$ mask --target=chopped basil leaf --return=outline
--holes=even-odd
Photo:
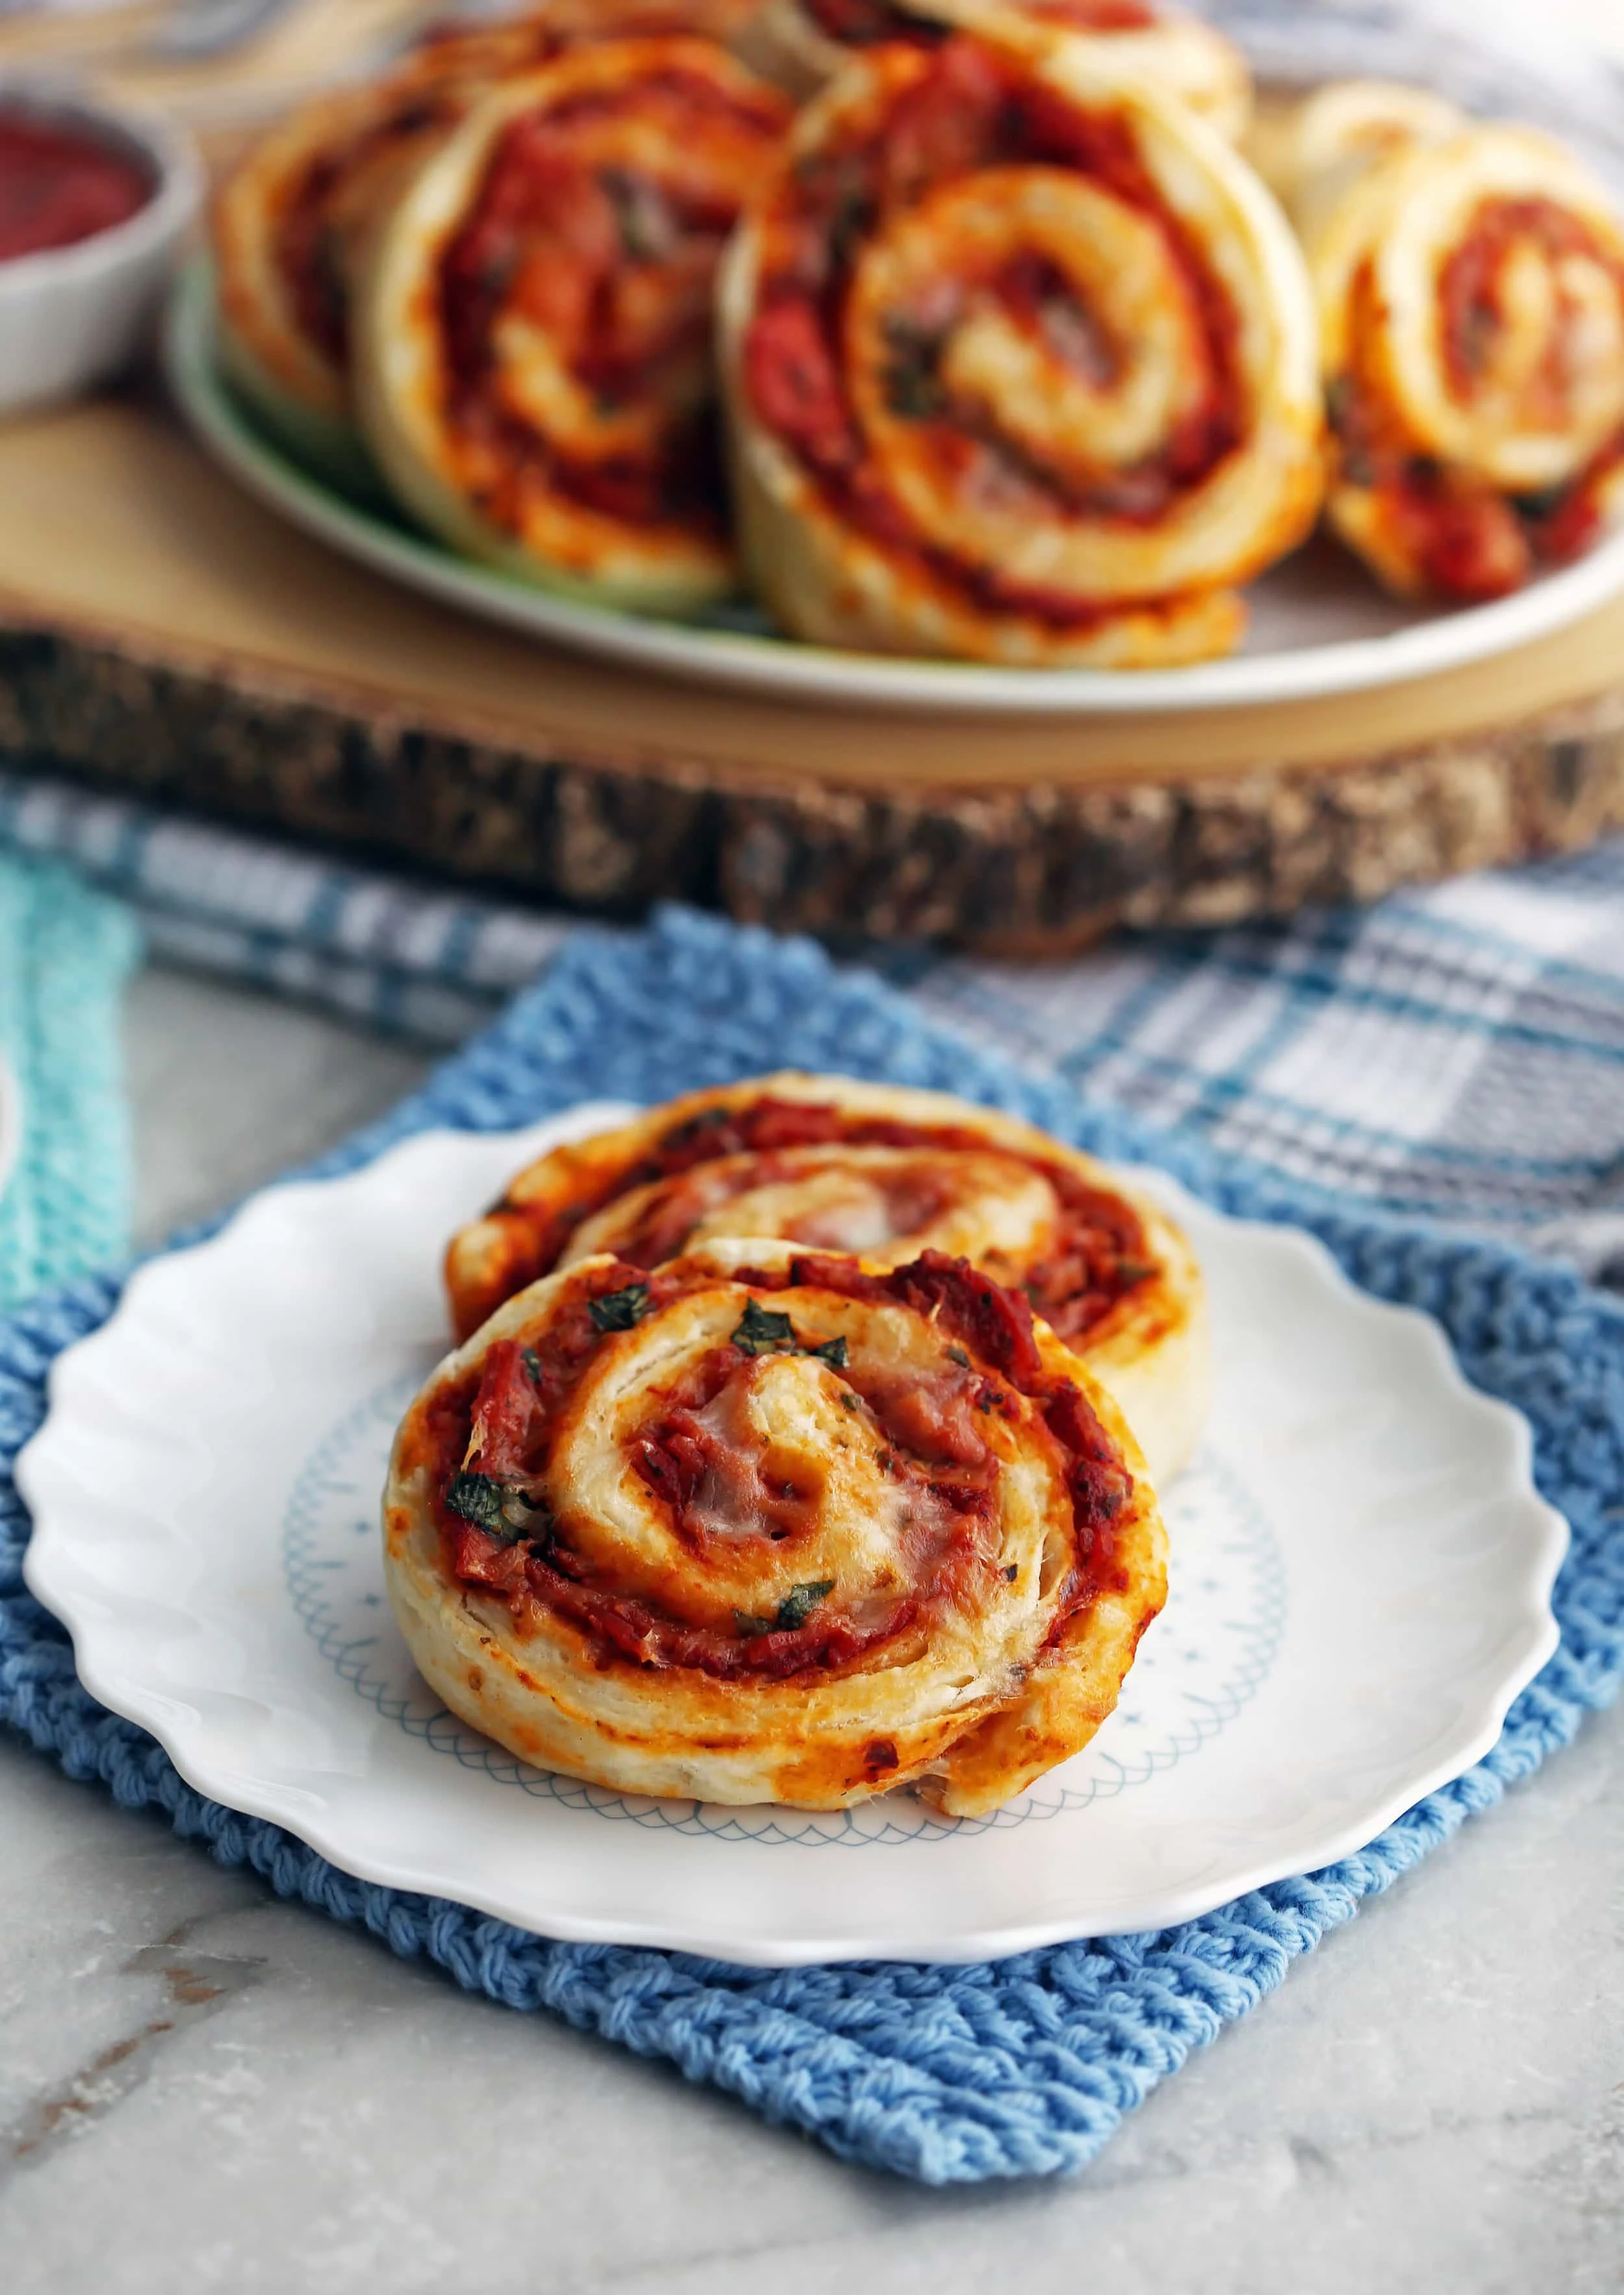
[[[796,1585],[779,1605],[776,1620],[777,1629],[787,1631],[799,1629],[832,1590],[835,1580],[808,1582]]]
[[[844,1334],[820,1345],[802,1342],[788,1314],[767,1310],[753,1299],[748,1302],[740,1322],[731,1335],[731,1344],[742,1352],[754,1357],[777,1352],[797,1353],[821,1360],[836,1369],[846,1368],[849,1354],[848,1342]]]
[[[632,1329],[649,1307],[649,1287],[647,1283],[631,1285],[618,1291],[594,1297],[588,1304],[591,1319],[597,1330],[606,1333]]]
[[[1521,517],[1538,522],[1551,519],[1565,504],[1574,489],[1571,481],[1546,488],[1514,496],[1513,507]]]
[[[527,1499],[523,1492],[491,1476],[461,1470],[452,1477],[445,1490],[445,1502],[452,1510],[504,1545],[522,1540],[543,1546],[551,1540],[553,1527],[546,1507]]]
[[[741,1638],[750,1639],[775,1631],[793,1631],[801,1628],[834,1588],[834,1580],[807,1582],[796,1585],[779,1605],[775,1615],[765,1617],[735,1610],[733,1613],[735,1629]]]
[[[1005,1568],[1002,1574],[1006,1581],[1011,1583],[1015,1582],[1019,1574],[1019,1569],[1017,1564],[1011,1564]]]
[[[534,1382],[540,1384],[543,1376],[543,1368],[541,1357],[535,1349],[526,1346],[522,1351],[521,1359],[525,1370]]]
[[[961,1367],[967,1368],[972,1367],[971,1358],[966,1351],[957,1346],[950,1346],[946,1351],[948,1359]]]
[[[461,1470],[452,1476],[445,1489],[445,1501],[450,1508],[469,1523],[498,1537],[507,1534],[502,1508],[506,1493],[502,1484],[492,1477]]]
[[[739,1351],[752,1357],[776,1351],[797,1351],[798,1344],[789,1315],[764,1310],[755,1299],[748,1301],[740,1322],[731,1335],[731,1343]]]
[[[658,260],[670,252],[674,235],[670,217],[657,190],[644,179],[616,168],[602,168],[598,178],[614,208],[624,254],[632,261]]]
[[[839,1398],[842,1407],[849,1412],[855,1412],[861,1409],[861,1398],[847,1389],[842,1391]]]
[[[943,338],[902,317],[894,315],[885,322],[885,334],[888,356],[883,381],[888,410],[906,420],[926,420],[943,413],[949,404],[948,393],[939,372]]]
[[[1154,1262],[1128,1256],[1119,1259],[1117,1270],[1118,1279],[1125,1286],[1130,1286],[1145,1280],[1155,1272]]]

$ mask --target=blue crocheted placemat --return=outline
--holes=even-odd
[[[49,1282],[118,1262],[128,1248],[130,1155],[119,1050],[119,1009],[125,981],[135,961],[138,935],[126,911],[58,865],[0,858],[0,1049],[20,1101],[20,1137],[14,1167],[0,1192],[0,1309],[15,1306]]]
[[[22,1590],[20,1570],[28,1528],[9,1463],[41,1419],[50,1360],[110,1312],[118,1286],[96,1281],[53,1295],[0,1327],[0,1713],[77,1777],[102,1780],[126,1806],[156,1806],[224,1863],[255,1868],[280,1892],[371,1931],[401,1955],[428,1956],[463,1985],[518,2009],[545,2009],[730,2091],[770,2119],[809,2131],[839,2154],[935,2184],[1064,2172],[1088,2161],[1153,2086],[1281,1981],[1293,1960],[1573,1735],[1583,1715],[1617,1694],[1624,1663],[1624,1311],[1566,1273],[1506,1248],[1378,1217],[1101,1113],[923,1023],[905,1000],[868,978],[836,973],[816,950],[673,912],[630,941],[582,936],[506,1017],[388,1118],[315,1169],[351,1169],[404,1134],[433,1125],[508,1128],[592,1096],[647,1098],[788,1062],[950,1090],[1021,1113],[1105,1156],[1159,1161],[1224,1209],[1311,1227],[1367,1290],[1436,1314],[1476,1384],[1522,1409],[1534,1426],[1540,1487],[1572,1522],[1575,1543],[1558,1592],[1563,1643],[1483,1764],[1412,1810],[1359,1856],[1162,1933],[1072,1945],[973,1968],[873,1964],[763,1973],[649,1950],[553,1944],[459,1907],[356,1883],[279,1829],[211,1804],[185,1785],[153,1739],[99,1707],[78,1684],[64,1633]]]

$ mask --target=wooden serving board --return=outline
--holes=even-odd
[[[1585,843],[1624,823],[1624,598],[1571,630],[1475,667],[1371,695],[1176,716],[933,719],[730,695],[570,657],[404,592],[289,528],[217,472],[157,402],[130,396],[0,428],[0,749],[153,801],[267,827],[545,902],[623,915],[670,894],[787,928],[943,938],[1006,953],[1058,953],[1118,925],[1212,925],[1285,914],[1307,902],[1367,901],[1404,884]]]

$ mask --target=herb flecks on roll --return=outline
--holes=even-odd
[[[790,1073],[690,1095],[614,1131],[556,1149],[516,1177],[499,1203],[453,1238],[445,1263],[454,1326],[466,1337],[515,1291],[556,1268],[604,1252],[644,1272],[723,1238],[764,1237],[896,1267],[929,1250],[967,1258],[1001,1284],[1014,1286],[1117,1396],[1160,1482],[1183,1466],[1204,1423],[1208,1384],[1204,1304],[1199,1271],[1181,1235],[1153,1203],[1098,1163],[1026,1124],[943,1095]]]
[[[788,118],[783,100],[711,43],[654,37],[584,45],[491,94],[416,176],[377,235],[357,304],[359,402],[369,443],[401,501],[444,539],[534,583],[637,610],[692,612],[728,592],[736,580],[715,435],[712,300],[715,266],[744,200],[771,162]]]
[[[1189,112],[1059,50],[1032,54],[957,37],[940,47],[866,50],[800,120],[771,194],[746,217],[723,271],[720,303],[739,504],[749,563],[778,618],[797,636],[861,649],[1047,665],[1149,666],[1226,653],[1245,625],[1238,586],[1302,540],[1319,506],[1321,423],[1311,298],[1300,253],[1271,198],[1228,146]]]
[[[529,1760],[624,1791],[834,1809],[908,1783],[953,1815],[991,1809],[1084,1744],[1113,1706],[1140,1636],[1165,1597],[1164,1536],[1142,1459],[1113,1401],[1032,1314],[1024,1296],[938,1253],[892,1270],[766,1243],[712,1247],[648,1275],[606,1254],[563,1269],[518,1295],[428,1384],[399,1433],[385,1507],[389,1590],[419,1667],[452,1709]]]

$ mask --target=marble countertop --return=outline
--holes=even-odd
[[[0,1745],[0,2279],[8,2295],[568,2295],[578,2289],[718,2295],[770,2285],[801,2295],[1091,2288],[1217,2295],[1600,2295],[1624,2283],[1624,1719],[1616,1711],[1298,1967],[1281,1993],[1159,2091],[1090,2171],[1068,2184],[939,2195],[850,2168],[718,2095],[548,2021],[501,2010],[215,1866],[151,1817],[125,1813],[10,1741]],[[151,1237],[232,1198],[388,1103],[420,1071],[412,1056],[314,1017],[159,971],[136,984],[131,1025],[143,1231]]]

